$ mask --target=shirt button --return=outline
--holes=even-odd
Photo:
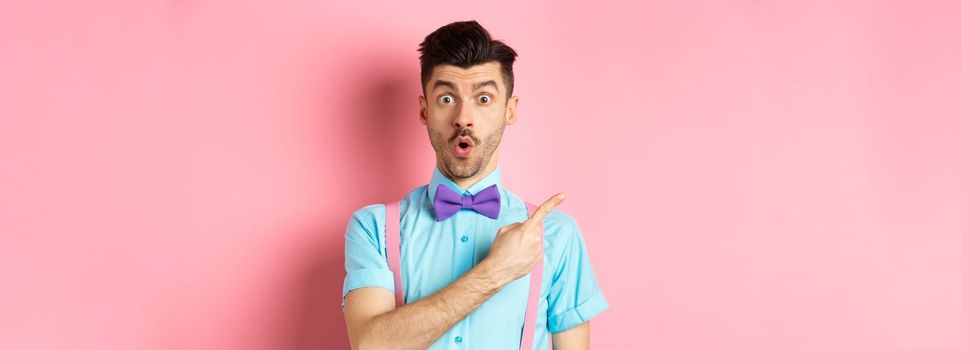
[[[455,343],[460,344],[463,340],[461,336],[456,336],[454,340],[455,340]]]
[[[460,239],[461,242],[465,242],[465,243],[470,239],[465,235],[463,235]]]

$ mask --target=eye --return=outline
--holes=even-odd
[[[440,98],[440,102],[444,104],[449,104],[453,102],[453,100],[452,96],[448,95],[442,95]]]
[[[491,97],[487,95],[483,95],[479,97],[479,101],[483,104],[487,104],[490,103],[491,99]]]

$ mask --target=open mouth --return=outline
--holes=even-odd
[[[474,145],[473,140],[468,137],[459,137],[453,141],[452,144],[454,150],[454,154],[456,157],[463,158],[469,157],[473,149]]]

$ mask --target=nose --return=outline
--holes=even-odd
[[[456,114],[454,115],[453,122],[455,129],[470,129],[473,131],[473,111],[468,103],[461,103],[456,109]]]

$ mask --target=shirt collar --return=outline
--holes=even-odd
[[[501,178],[499,169],[499,165],[489,174],[482,179],[465,190],[460,187],[447,177],[440,171],[436,164],[428,188],[428,196],[432,207],[433,205],[435,193],[438,185],[443,184],[461,195],[473,195],[490,186],[496,184],[500,193],[503,199],[504,194],[504,190],[501,184]]]

